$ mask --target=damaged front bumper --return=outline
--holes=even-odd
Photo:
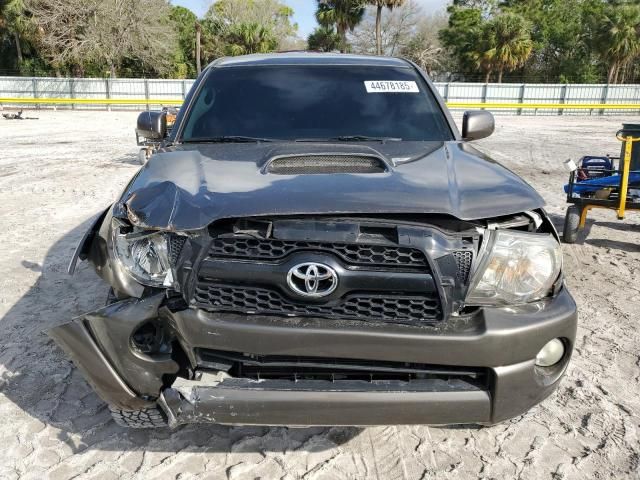
[[[207,313],[197,308],[172,308],[163,294],[121,301],[54,328],[47,332],[67,353],[102,399],[119,409],[132,410],[158,405],[164,410],[171,425],[195,422],[265,425],[344,425],[494,423],[522,414],[554,391],[571,355],[576,332],[576,305],[565,288],[556,297],[519,307],[479,309],[468,315],[450,319],[443,327],[414,327],[325,320]],[[389,362],[393,365],[420,365],[430,373],[406,379],[350,379],[268,378],[233,376],[226,367],[202,360],[208,352],[228,352],[274,359],[327,359],[366,362]],[[553,367],[541,368],[534,365],[538,350],[553,338],[561,338],[567,347],[564,359]],[[133,335],[143,324],[157,325],[162,337],[154,351],[145,353],[135,346]]]

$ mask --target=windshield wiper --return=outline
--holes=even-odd
[[[245,136],[231,135],[224,135],[226,136],[192,138],[187,140],[183,140],[183,143],[242,143],[265,142],[270,142],[279,141],[276,139]]]
[[[324,138],[303,138],[294,140],[297,142],[311,142],[334,141],[354,142],[367,141],[377,141],[381,142],[392,141],[402,141],[402,138],[392,137],[377,137],[362,135],[343,135],[339,136]]]

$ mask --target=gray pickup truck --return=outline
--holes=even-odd
[[[165,112],[144,112],[138,119],[137,133],[158,145],[155,152],[125,188],[123,194],[92,223],[69,265],[72,274],[78,260],[87,260],[110,287],[107,305],[48,331],[124,426],[143,428],[197,422],[266,425],[493,424],[522,414],[555,389],[570,360],[576,329],[576,306],[563,281],[559,237],[543,208],[543,199],[523,180],[469,144],[493,133],[493,117],[486,111],[466,112],[460,133],[430,80],[413,64],[403,59],[335,54],[291,53],[218,59],[206,68],[192,87],[169,132]]]

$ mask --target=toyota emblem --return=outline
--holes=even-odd
[[[338,284],[338,277],[334,269],[324,264],[312,262],[297,264],[289,270],[287,277],[288,286],[296,293],[302,296],[316,298],[327,296],[334,292]]]

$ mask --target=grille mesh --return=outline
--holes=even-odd
[[[466,284],[468,280],[471,269],[473,258],[473,252],[469,251],[456,251],[452,252],[457,264],[457,276],[458,280],[464,284]]]
[[[363,156],[331,155],[316,155],[312,156],[301,156],[277,158],[270,163],[268,167],[268,172],[274,174],[285,175],[308,174],[354,173],[382,173],[387,171],[386,164],[379,158]]]
[[[194,298],[197,306],[206,310],[273,315],[287,315],[366,320],[378,320],[417,325],[434,324],[441,316],[440,304],[437,294],[416,296],[376,295],[354,295],[343,298],[336,304],[298,304],[290,301],[275,291],[266,289],[201,282],[197,285]]]
[[[422,251],[407,247],[323,242],[289,241],[270,239],[261,239],[249,237],[219,237],[213,241],[209,254],[216,257],[248,258],[259,260],[275,260],[280,259],[295,251],[302,250],[310,250],[334,253],[348,263],[356,265],[366,265],[394,267],[413,267],[425,269],[428,265],[425,255]]]
[[[168,250],[169,254],[169,258],[171,265],[176,265],[182,249],[186,241],[186,238],[181,236],[175,235],[169,235]]]

